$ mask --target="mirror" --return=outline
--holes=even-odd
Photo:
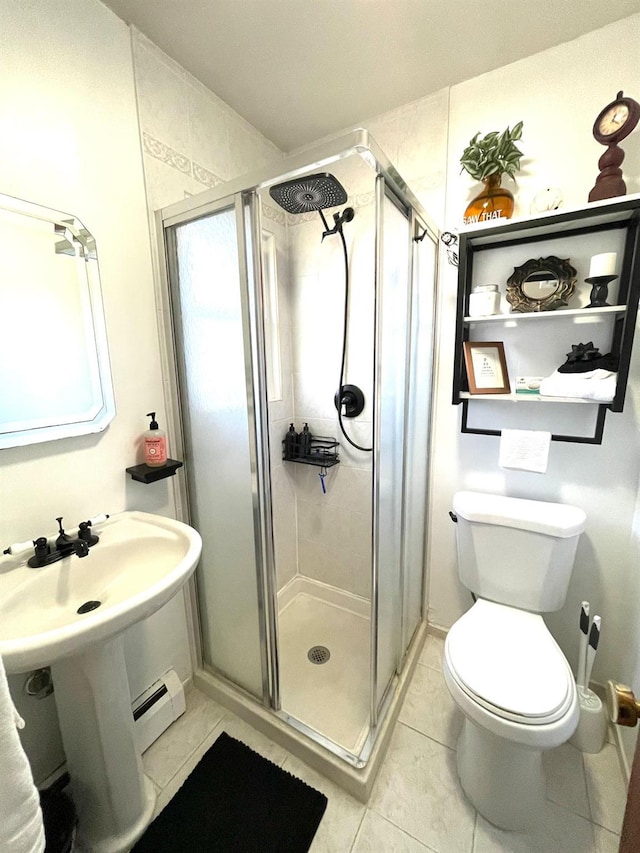
[[[517,313],[548,311],[567,306],[568,300],[574,291],[576,282],[576,271],[567,260],[561,260],[553,255],[546,258],[530,259],[521,266],[516,268],[507,281],[507,301],[512,305],[512,311]]]
[[[95,241],[90,233],[75,216],[0,194],[0,310],[4,321],[0,341],[0,449],[102,431],[114,417],[115,411]]]
[[[522,291],[527,298],[534,300],[538,302],[543,301],[556,293],[560,285],[559,279],[553,277],[553,273],[546,270],[539,273],[529,275],[522,284]]]

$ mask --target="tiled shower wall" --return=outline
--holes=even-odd
[[[345,281],[342,244],[337,234],[322,240],[323,224],[316,212],[302,215],[288,215],[290,300],[287,310],[290,322],[294,422],[298,431],[308,422],[311,434],[339,440],[340,463],[328,469],[323,493],[318,467],[286,463],[283,474],[295,498],[297,546],[297,565],[299,574],[368,598],[370,594],[371,537],[371,454],[353,449],[340,434],[333,397],[338,387],[343,333]],[[327,166],[347,190],[348,204],[355,208],[355,219],[344,226],[350,273],[348,343],[345,381],[361,386],[366,398],[365,411],[356,419],[344,419],[346,429],[357,443],[368,448],[372,441],[373,355],[375,214],[374,195],[374,172],[357,156]]]

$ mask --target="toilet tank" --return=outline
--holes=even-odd
[[[564,603],[573,567],[578,539],[586,524],[586,515],[582,509],[568,505],[463,491],[453,496],[453,510],[457,518],[456,532],[459,574],[462,583],[479,597],[535,612],[550,612],[560,609]]]

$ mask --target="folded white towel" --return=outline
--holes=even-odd
[[[578,374],[566,374],[555,371],[551,376],[544,379],[540,385],[540,396],[564,397],[591,400],[595,402],[611,402],[615,396],[617,381],[617,373],[600,369]]]
[[[0,852],[5,853],[42,853],[45,848],[44,827],[38,792],[34,784],[30,766],[17,732],[17,727],[24,728],[24,723],[14,707],[10,694],[3,663],[0,657]]]

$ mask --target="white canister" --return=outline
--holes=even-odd
[[[469,297],[469,316],[473,317],[493,315],[498,314],[500,309],[500,294],[498,285],[479,285],[473,287],[472,291]]]

